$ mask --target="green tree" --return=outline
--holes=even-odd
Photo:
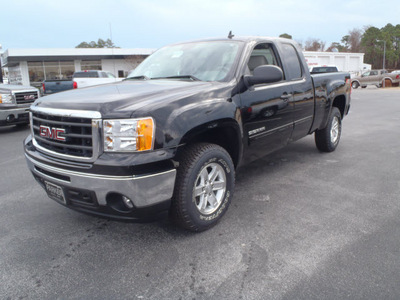
[[[326,52],[347,52],[348,50],[348,48],[347,48],[341,44],[337,42],[334,42],[327,48]]]
[[[361,40],[361,45],[362,49],[365,54],[364,61],[372,65],[372,68],[382,68],[383,50],[383,43],[381,47],[377,42],[382,39],[382,35],[380,29],[373,27],[368,27],[365,31]]]
[[[285,33],[282,34],[278,36],[282,38],[292,39],[292,35]]]
[[[389,23],[381,29],[382,35],[382,40],[386,42],[386,46],[385,65],[387,69],[394,69],[400,67],[400,51],[399,47],[400,41],[400,25],[393,26],[393,25]]]
[[[366,63],[372,64],[372,68],[382,68],[383,62],[384,50],[385,52],[385,68],[390,70],[391,69],[400,69],[400,24],[395,26],[389,23],[386,26],[380,29],[375,27],[368,27],[365,31],[362,37],[361,42],[361,46],[362,50],[365,54],[364,59]]]
[[[97,43],[94,41],[88,42],[90,43],[84,42],[82,42],[74,48],[120,48],[116,46],[115,45],[110,39],[108,39],[105,41],[102,39],[98,39]]]

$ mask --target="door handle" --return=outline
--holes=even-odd
[[[287,100],[293,96],[291,95],[293,94],[289,93],[290,94],[284,93],[280,98],[284,100]]]

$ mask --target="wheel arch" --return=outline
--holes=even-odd
[[[335,97],[332,103],[332,107],[337,107],[339,110],[341,114],[341,118],[343,119],[345,114],[346,106],[346,99],[345,95],[339,95]]]
[[[197,126],[186,133],[182,138],[180,144],[185,145],[197,143],[210,143],[219,145],[227,151],[231,157],[236,169],[240,161],[242,155],[242,151],[241,132],[239,124],[235,120],[229,119],[221,120],[210,122]],[[182,147],[178,148],[178,153],[181,151]]]

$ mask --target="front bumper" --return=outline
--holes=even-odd
[[[41,162],[35,159],[29,154],[29,150],[25,149],[27,162],[29,168],[35,178],[44,189],[46,183],[52,183],[62,188],[65,198],[65,203],[62,204],[72,209],[101,216],[124,220],[132,220],[150,217],[169,209],[170,201],[173,193],[176,175],[176,169],[172,169],[160,172],[143,175],[138,175],[120,176],[79,172],[49,165]],[[125,206],[122,200],[122,196],[129,198],[133,204],[133,208],[129,208]]]
[[[29,105],[28,107],[18,108],[14,108],[0,109],[0,126],[14,125],[17,124],[28,124],[29,122]]]

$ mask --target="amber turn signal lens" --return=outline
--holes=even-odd
[[[153,140],[154,126],[153,119],[149,118],[150,119],[144,119],[138,120],[137,129],[138,136],[137,139],[137,150],[140,151],[151,150],[153,146]]]

